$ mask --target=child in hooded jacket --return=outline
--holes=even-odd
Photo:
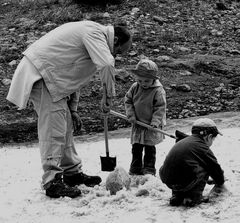
[[[136,120],[142,122],[156,128],[162,129],[166,123],[166,94],[164,89],[158,78],[158,68],[155,62],[147,59],[140,60],[135,69],[130,70],[135,76],[136,80],[125,95],[125,107],[127,118],[132,124],[131,136],[132,152],[132,159],[130,167],[129,174],[134,175],[150,174],[155,175],[156,171],[155,165],[156,159],[156,149],[155,145],[163,141],[164,135],[157,131],[151,130],[136,124]],[[144,151],[144,158],[143,155],[143,149]]]

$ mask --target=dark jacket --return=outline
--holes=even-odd
[[[224,178],[223,171],[217,161],[216,157],[200,136],[196,135],[192,135],[187,137],[176,143],[173,147],[169,152],[165,160],[163,165],[160,169],[160,175],[161,179],[165,184],[171,188],[172,185],[177,185],[183,188],[186,187],[194,182],[197,182],[197,179],[203,174],[207,174],[212,177],[216,184],[221,185],[224,183]]]

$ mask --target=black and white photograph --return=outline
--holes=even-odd
[[[237,223],[240,219],[240,30],[240,0],[52,0],[0,0],[0,223],[78,223],[209,223]]]

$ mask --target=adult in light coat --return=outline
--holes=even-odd
[[[84,184],[88,186],[93,186],[101,182],[100,176],[88,176],[82,172],[82,162],[75,149],[73,141],[73,124],[76,128],[81,126],[81,120],[77,112],[77,107],[80,93],[79,90],[88,83],[95,73],[98,71],[102,84],[106,84],[107,98],[107,102],[101,102],[102,111],[107,112],[111,103],[112,98],[115,94],[115,79],[114,56],[119,53],[122,54],[129,50],[131,46],[131,35],[127,28],[122,26],[105,26],[92,21],[81,21],[67,23],[60,26],[51,31],[32,44],[23,53],[23,57],[14,74],[10,88],[6,99],[17,105],[19,109],[24,109],[28,101],[32,101],[35,110],[38,116],[38,134],[42,165],[44,173],[42,179],[43,188],[46,190],[46,195],[50,197],[58,197],[62,196],[75,197],[79,196],[82,192],[74,186]]]

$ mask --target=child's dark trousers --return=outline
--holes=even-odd
[[[144,145],[136,143],[132,145],[132,161],[130,167],[130,174],[136,175],[149,174],[155,175],[156,171],[155,167],[156,157],[156,147],[154,146]],[[144,157],[143,154],[143,148],[144,150]]]

